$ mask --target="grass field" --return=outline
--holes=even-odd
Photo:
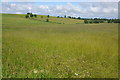
[[[2,49],[3,73],[2,73],[4,78],[27,78],[25,77],[32,78],[117,78],[118,76],[118,24],[84,24],[82,20],[66,19],[62,18],[58,19],[59,18],[51,17],[50,20],[52,22],[45,22],[44,20],[45,18],[41,19],[38,15],[38,17],[36,20],[32,19],[25,19],[23,15],[7,14],[3,14],[3,21],[2,25],[3,25],[2,29],[3,33]],[[76,23],[80,23],[81,24],[76,24]]]

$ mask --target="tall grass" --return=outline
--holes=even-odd
[[[27,78],[25,77],[34,78],[117,78],[118,76],[118,49],[117,24],[55,24],[38,21],[28,20],[28,21],[18,15],[3,15],[3,43],[2,41],[3,47],[2,45],[3,53],[3,77],[11,78]],[[12,21],[12,20],[16,20],[17,21]]]

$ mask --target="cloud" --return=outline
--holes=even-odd
[[[1,0],[1,2],[35,2],[35,0]]]
[[[1,2],[119,2],[119,0],[1,0]]]
[[[99,2],[83,3],[81,2],[77,4],[73,3],[65,3],[64,5],[62,4],[57,4],[51,5],[53,4],[51,3],[46,3],[46,5],[40,4],[41,3],[35,4],[37,3],[19,2],[20,3],[16,2],[18,3],[12,2],[14,3],[6,2],[2,2],[2,12],[5,13],[15,13],[19,14],[17,13],[26,14],[28,12],[32,12],[38,14],[45,15],[49,15],[47,14],[54,16],[62,16],[66,15],[68,16],[72,16],[79,17],[77,16],[84,17],[100,17],[113,18],[117,18],[118,12],[118,4],[114,2],[115,3],[111,2],[107,2],[109,3],[104,2],[104,3]],[[48,4],[52,4],[50,5]]]
[[[98,7],[90,7],[90,9],[91,11],[97,13],[95,12],[100,12],[100,8]]]

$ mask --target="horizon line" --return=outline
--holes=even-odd
[[[94,18],[98,18],[98,19],[120,19],[120,18],[105,18],[105,17],[80,17],[80,16],[79,17],[81,18],[85,18],[85,19],[94,19]],[[19,14],[27,14],[27,13],[2,13],[0,12],[0,14],[18,14],[19,15]],[[71,17],[79,18],[74,16],[71,16]],[[42,14],[37,14],[37,15],[42,15]],[[60,17],[63,17],[64,18],[64,16],[60,16]],[[53,17],[57,17],[57,16],[53,16]],[[67,17],[69,16],[66,15]],[[50,15],[51,17],[52,15]],[[29,12],[28,12],[29,13]],[[49,15],[49,14],[48,14]],[[47,15],[46,15],[47,16]],[[59,15],[58,15],[59,16]]]

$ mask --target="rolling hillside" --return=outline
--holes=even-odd
[[[24,24],[25,21],[25,25],[27,23],[29,25],[33,23],[36,24],[38,23],[43,24],[77,24],[84,23],[84,21],[83,20],[79,20],[66,18],[59,18],[51,16],[50,17],[49,19],[48,17],[49,21],[50,22],[46,22],[47,16],[43,15],[38,15],[37,18],[28,18],[30,19],[23,18],[26,16],[23,14],[3,14],[2,17],[3,15],[4,19],[10,18],[11,16],[11,22],[8,22],[9,25],[9,23],[12,24],[12,22],[14,26],[16,23],[14,23],[14,20],[18,21],[18,23]],[[43,18],[40,17],[43,16]],[[18,20],[18,18],[19,18],[19,19]]]
[[[2,41],[2,54],[3,68],[2,70],[3,78],[118,78],[118,24],[107,24],[109,23],[103,24],[83,24],[83,21],[79,20],[69,19],[62,18],[50,17],[50,22],[43,21],[46,20],[45,16],[41,19],[40,15],[36,20],[34,19],[28,19],[24,18],[24,15],[12,14],[3,14],[2,19],[3,23],[2,24],[2,34],[3,32]],[[81,24],[76,24],[76,23],[80,23]]]

